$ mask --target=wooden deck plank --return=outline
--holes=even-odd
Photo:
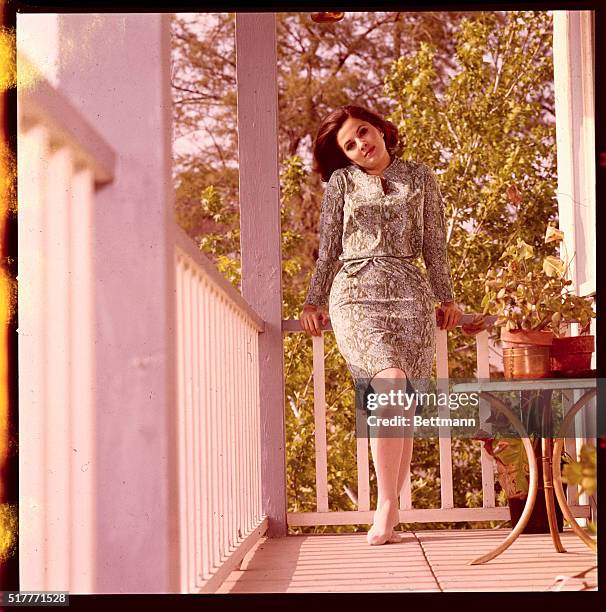
[[[557,575],[573,575],[596,564],[596,556],[568,528],[560,535],[567,553],[556,553],[549,534],[523,534],[502,554],[488,563],[472,566],[468,562],[487,552],[504,540],[508,530],[474,530],[456,532],[456,544],[444,531],[429,531],[417,532],[417,536],[440,586],[443,591],[467,590],[517,590],[544,591],[552,585]],[[590,584],[597,584],[597,570],[592,570],[585,579]],[[575,579],[576,591],[582,586],[581,581]]]
[[[468,562],[493,548],[507,536],[509,529],[491,529],[404,532],[402,543],[375,547],[367,546],[365,533],[288,536],[284,538],[262,538],[248,554],[238,570],[232,572],[216,592],[221,593],[286,592],[361,592],[454,591],[546,591],[559,575],[571,576],[596,564],[596,556],[567,528],[560,537],[568,553],[557,553],[551,543],[549,534],[523,535],[499,557],[483,565],[471,566]],[[581,590],[584,580],[575,579],[567,582],[560,590]],[[591,586],[598,584],[595,569],[583,579]]]
[[[241,571],[232,573],[217,592],[224,593],[249,592],[351,592],[401,591],[440,591],[414,534],[404,534],[403,543],[379,547],[368,547],[365,533],[353,534],[306,535],[260,541],[256,547],[243,562]]]

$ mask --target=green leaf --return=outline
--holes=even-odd
[[[565,273],[565,265],[563,261],[559,258],[554,256],[548,256],[544,258],[542,267],[544,272],[550,277],[562,277]]]
[[[548,226],[545,234],[544,243],[547,244],[551,242],[560,242],[564,240],[564,232],[553,226],[549,225]]]
[[[499,445],[495,451],[495,453],[502,462],[506,464],[514,464],[520,466],[520,467],[527,463],[525,448],[520,438],[508,438],[500,441]]]
[[[562,318],[560,313],[558,312],[554,312],[551,318],[552,323],[557,326],[558,325],[560,324]]]
[[[518,257],[522,259],[522,260],[526,260],[531,259],[534,255],[534,250],[532,246],[528,244],[523,241],[519,241],[518,246],[517,244]]]

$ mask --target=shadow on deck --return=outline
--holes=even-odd
[[[233,571],[216,593],[291,592],[325,592],[496,591],[597,590],[597,569],[593,569],[581,578],[570,578],[557,588],[556,576],[571,576],[597,565],[597,557],[567,528],[561,536],[566,553],[556,553],[549,534],[523,534],[499,557],[482,565],[468,565],[470,561],[491,550],[504,540],[510,529],[476,529],[403,532],[403,542],[377,547],[368,547],[364,534],[295,535],[274,539],[262,538],[244,559],[239,570]]]

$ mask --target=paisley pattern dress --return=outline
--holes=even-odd
[[[367,173],[355,164],[334,171],[327,184],[321,205],[319,254],[305,302],[328,309],[338,347],[354,379],[371,379],[382,370],[392,367],[403,369],[409,380],[430,379],[435,352],[435,301],[454,300],[447,250],[443,202],[435,174],[426,164],[401,160],[395,157],[383,173],[384,179]],[[425,263],[426,276],[414,262],[421,254]]]

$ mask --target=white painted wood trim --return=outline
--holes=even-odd
[[[583,297],[584,296],[595,296],[596,292],[596,286],[595,277],[584,282],[579,285],[579,295]]]
[[[304,332],[304,330],[299,319],[286,319],[282,321],[282,330],[285,332]],[[464,313],[460,319],[457,326],[460,326],[471,323],[477,313]],[[331,323],[329,318],[328,322],[321,327],[321,331],[333,331]],[[492,324],[497,317],[495,316],[489,316],[487,319],[487,324]]]
[[[266,533],[268,528],[268,520],[265,516],[259,524],[226,559],[219,568],[204,584],[198,591],[200,593],[215,593],[224,581],[228,578],[232,571],[237,570],[239,565],[243,560],[246,555]]]
[[[585,288],[592,287],[595,293],[596,273],[596,256],[597,252],[595,215],[596,215],[595,112],[594,103],[594,66],[593,11],[577,11],[578,21],[578,38],[574,40],[573,44],[578,45],[579,68],[582,94],[582,110],[580,119],[582,135],[581,140],[581,162],[577,166],[580,177],[584,205],[589,214],[587,221],[578,220],[578,240],[582,245],[587,258],[583,276],[577,278],[580,296],[589,293]]]
[[[33,125],[40,124],[47,128],[54,144],[58,146],[68,146],[72,152],[75,166],[91,168],[96,184],[105,184],[113,180],[116,166],[116,155],[114,150],[71,102],[58,90],[49,83],[39,72],[30,87],[22,87],[18,89],[18,101],[17,105],[21,130],[28,131]],[[18,53],[18,69],[21,74],[38,72],[22,53]]]
[[[191,480],[188,476],[190,462],[187,452],[189,447],[187,443],[188,428],[187,424],[188,412],[184,409],[187,400],[186,369],[186,363],[187,359],[185,355],[187,348],[185,341],[187,334],[186,298],[185,300],[186,282],[185,265],[175,252],[175,264],[178,270],[176,277],[176,306],[175,310],[176,322],[175,326],[177,337],[177,405],[179,409],[176,415],[178,426],[178,468],[179,490],[179,537],[181,545],[179,549],[180,553],[180,592],[187,592],[192,579],[189,568],[190,548],[191,544],[188,537],[191,528],[188,522],[190,498],[189,484]]]
[[[183,252],[181,253],[192,260],[192,265],[203,273],[218,292],[224,295],[227,300],[239,309],[242,313],[255,328],[258,332],[263,332],[265,328],[264,321],[254,309],[246,301],[223,275],[218,271],[214,265],[200,250],[186,232],[175,223],[174,230],[175,234],[176,246]]]
[[[284,375],[284,348],[281,328],[282,314],[282,277],[279,162],[278,155],[278,90],[276,28],[275,13],[249,13],[237,12],[235,23],[240,207],[240,235],[242,274],[242,295],[266,323],[265,332],[259,336],[259,378],[260,408],[262,513],[269,517],[269,537],[279,537],[286,535],[286,476],[284,402],[285,398]]]
[[[448,508],[400,510],[399,514],[400,522],[407,523],[417,522],[422,523],[438,522],[491,521],[506,521],[510,520],[509,508],[505,506],[493,508]],[[374,512],[341,511],[337,512],[318,513],[314,512],[288,513],[288,523],[291,527],[325,525],[371,525]],[[572,506],[571,511],[575,517],[590,517],[590,506]]]
[[[252,422],[251,413],[258,408],[258,352],[253,345],[259,334],[249,320],[188,256],[175,246],[174,255],[176,291],[177,405],[179,476],[179,513],[181,560],[181,592],[194,592],[205,585],[250,533],[250,526],[259,524],[256,508],[261,501],[254,458],[259,452],[259,421]],[[215,368],[206,367],[211,362]],[[223,328],[224,334],[216,333]]]
[[[192,271],[192,281],[188,298],[191,310],[191,337],[187,340],[191,348],[191,371],[192,415],[191,422],[193,442],[192,449],[193,463],[191,467],[193,472],[193,511],[191,515],[193,519],[193,528],[190,534],[194,536],[192,544],[194,551],[195,574],[197,577],[201,571],[204,575],[205,570],[203,558],[204,550],[208,547],[202,535],[202,531],[207,521],[207,517],[202,511],[202,491],[208,480],[204,477],[203,472],[205,465],[202,460],[204,446],[201,435],[206,424],[203,419],[204,407],[201,402],[200,394],[201,388],[200,379],[203,374],[201,370],[201,364],[200,345],[202,338],[201,307],[199,300],[201,285],[199,277]]]
[[[94,337],[95,305],[93,286],[93,246],[94,178],[92,168],[83,168],[72,177],[72,198],[70,208],[71,242],[71,290],[70,303],[78,306],[71,309],[71,345],[70,350],[73,364],[77,365],[78,376],[71,376],[71,445],[78,460],[71,461],[71,506],[77,510],[72,514],[72,550],[70,568],[70,591],[76,593],[89,593],[95,591],[94,582],[95,578],[94,561],[96,546],[96,534],[91,526],[95,519],[95,476],[96,468],[94,460],[95,446],[95,370]]]
[[[19,564],[22,590],[44,590],[46,586],[45,553],[39,546],[46,538],[45,495],[46,465],[45,448],[46,424],[48,416],[45,397],[46,364],[45,313],[38,305],[44,303],[46,281],[44,251],[44,225],[46,164],[41,162],[48,157],[49,139],[47,130],[39,124],[20,137],[18,149],[18,168],[28,168],[28,173],[18,174],[19,218],[18,228],[19,256],[18,263],[19,295],[18,362],[20,375],[19,388],[19,496]]]
[[[482,493],[483,507],[487,508],[491,508],[495,507],[494,469],[494,460],[485,449],[483,443],[479,440],[480,450],[480,457],[482,480]],[[481,331],[476,337],[477,378],[488,380],[490,377],[489,360],[489,350],[488,341],[489,335],[487,331]],[[486,399],[480,399],[479,414],[480,422],[484,430],[491,434],[492,426],[490,423],[484,423],[491,413],[490,404]]]
[[[452,451],[450,431],[450,427],[438,427],[438,434],[439,453],[440,461],[440,486],[441,502],[442,508],[454,508],[453,491],[452,462]],[[449,376],[448,356],[447,331],[436,328],[436,374],[438,382],[437,393],[448,393],[447,383]],[[438,416],[442,418],[448,418],[451,416],[448,406],[438,406]]]
[[[92,168],[76,164],[76,156],[70,145],[55,139],[50,127],[37,123],[25,128],[22,116],[19,121],[18,167],[19,229],[19,392],[20,431],[19,484],[22,502],[19,506],[19,536],[21,584],[33,590],[68,590],[72,592],[90,592],[95,584],[95,485],[96,471],[94,435],[95,426],[94,323],[92,228],[94,201],[94,173]]]
[[[408,510],[412,509],[411,477],[412,469],[412,461],[411,464],[410,469],[407,477],[405,477],[402,490],[400,493],[399,499],[400,509],[404,510]],[[413,448],[413,458],[414,456],[414,446]]]
[[[553,11],[553,52],[557,153],[559,227],[565,233],[564,246],[561,253],[562,258],[573,259],[568,270],[575,292],[581,292],[581,283],[595,284],[595,223],[595,144],[594,140],[593,75],[594,50],[592,36],[592,11],[560,11]],[[581,248],[586,256],[583,269],[579,269],[578,257],[572,257]],[[580,213],[581,206],[588,208],[588,214],[582,217]]]
[[[357,491],[358,507],[358,511],[366,511],[370,510],[370,483],[369,460],[369,438],[356,437],[356,453],[357,479],[358,493]]]
[[[60,590],[69,586],[69,558],[70,532],[72,516],[69,501],[69,466],[73,452],[69,447],[69,379],[73,366],[69,343],[72,305],[69,300],[70,294],[69,264],[71,244],[69,232],[69,208],[71,201],[71,178],[74,160],[70,149],[62,147],[50,153],[46,188],[52,197],[46,202],[44,230],[46,239],[44,253],[46,259],[47,283],[44,304],[47,320],[45,331],[47,346],[46,382],[47,402],[46,408],[52,416],[48,419],[46,431],[46,462],[47,474],[53,474],[46,481],[48,531],[46,535],[47,554],[53,555],[47,559],[47,578],[49,590]]]
[[[327,456],[326,421],[325,378],[324,347],[324,335],[313,336],[313,370],[314,404],[315,448],[316,492],[316,497],[318,512],[328,512]]]

